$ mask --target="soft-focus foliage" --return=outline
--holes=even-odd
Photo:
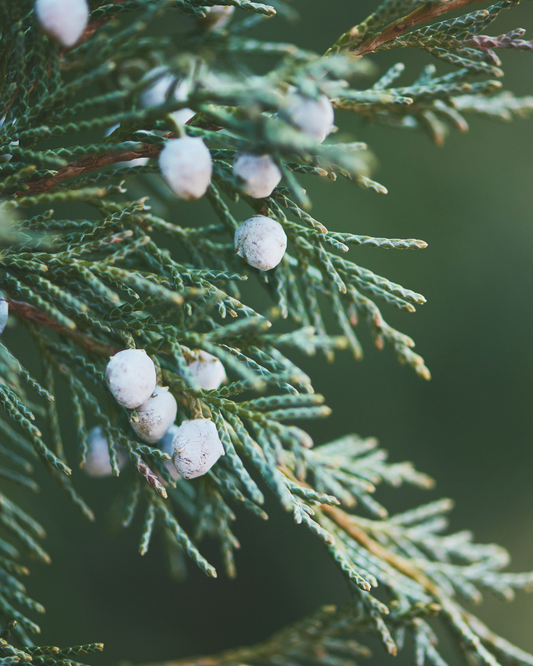
[[[356,114],[371,121],[423,130],[441,144],[449,127],[467,130],[466,116],[487,115],[504,119],[529,113],[533,101],[501,91],[499,61],[493,49],[532,50],[519,29],[495,38],[481,34],[502,10],[519,3],[509,0],[448,20],[440,15],[473,3],[468,1],[385,0],[369,18],[343,35],[324,57],[285,43],[261,42],[247,36],[253,25],[275,15],[290,17],[290,7],[280,0],[271,6],[243,0],[225,2],[236,9],[229,23],[209,22],[208,6],[192,0],[95,1],[87,28],[75,48],[60,47],[42,33],[34,18],[32,0],[0,1],[1,39],[0,151],[3,155],[0,286],[17,324],[38,352],[42,367],[27,368],[1,343],[1,477],[35,491],[30,459],[38,458],[87,519],[94,515],[69,479],[74,463],[84,467],[89,453],[89,426],[95,421],[108,443],[111,471],[118,477],[122,458],[128,457],[122,524],[127,528],[137,511],[145,513],[139,551],[146,554],[155,526],[163,531],[171,551],[187,554],[209,577],[218,573],[199,548],[200,538],[207,533],[219,539],[225,573],[235,576],[232,506],[241,505],[263,520],[266,491],[324,543],[352,590],[352,602],[341,610],[328,609],[262,645],[220,656],[218,663],[288,664],[318,661],[325,665],[367,654],[351,637],[377,634],[391,655],[403,646],[406,633],[414,638],[416,664],[443,664],[428,616],[438,614],[465,655],[485,663],[533,663],[533,658],[495,635],[461,605],[461,600],[478,601],[483,588],[510,599],[515,589],[533,585],[533,575],[501,573],[509,558],[500,547],[473,544],[470,533],[443,534],[450,501],[435,502],[392,517],[372,496],[377,484],[431,486],[432,481],[408,464],[389,463],[375,441],[352,436],[315,448],[308,433],[292,422],[328,416],[329,411],[307,375],[290,359],[293,351],[333,358],[334,350],[348,348],[357,360],[363,353],[353,328],[364,319],[378,348],[388,344],[424,380],[430,375],[411,338],[386,323],[379,307],[392,306],[411,314],[424,297],[346,258],[351,246],[422,250],[424,241],[331,232],[310,214],[312,195],[299,184],[299,173],[333,180],[344,177],[383,195],[386,187],[370,179],[375,161],[365,145],[329,135],[330,120],[316,133],[294,113],[294,100]],[[131,426],[140,415],[117,405],[108,396],[104,373],[110,355],[132,348],[145,349],[156,365],[159,386],[168,386],[178,403],[178,421],[209,419],[215,425],[226,454],[196,482],[177,478],[167,450],[138,441]],[[213,174],[205,195],[212,209],[192,227],[182,227],[167,213],[178,205],[176,197],[198,199],[206,187],[190,192],[177,187],[172,164],[156,162],[162,150],[186,135],[208,146]],[[289,242],[281,263],[267,272],[252,269],[235,253],[234,234],[243,220],[259,214],[277,220]],[[15,576],[25,573],[12,542],[1,541],[0,608],[6,621],[17,620],[19,636],[26,647],[39,628],[20,610],[41,611]],[[426,66],[409,87],[392,87],[404,67],[399,63],[376,81],[368,55],[379,49],[420,48],[455,67],[446,75]],[[252,198],[232,170],[235,157],[243,152],[270,156],[284,178],[267,198]],[[44,529],[4,494],[0,497],[0,517],[6,532],[30,554],[46,562],[49,558],[38,542]],[[67,385],[78,435],[78,451],[64,445],[55,396],[58,383]],[[212,390],[203,389],[191,368],[200,351],[220,360],[229,379]],[[29,660],[7,644],[3,648],[7,661]],[[246,280],[264,288],[271,305],[243,284]],[[43,649],[67,658],[67,650],[27,647],[30,657]],[[326,329],[324,309],[334,314],[336,330]],[[266,73],[256,68],[256,55],[268,58]],[[162,99],[149,94],[164,81]],[[386,594],[373,595],[378,584]],[[190,536],[182,522],[194,526]]]

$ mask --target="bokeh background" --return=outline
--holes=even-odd
[[[377,236],[422,238],[430,244],[426,250],[413,252],[352,248],[349,255],[357,262],[425,295],[429,301],[412,316],[382,307],[386,320],[414,338],[434,377],[426,383],[405,366],[399,366],[391,350],[375,351],[362,323],[358,334],[365,347],[365,359],[358,364],[342,352],[332,365],[318,358],[302,361],[334,412],[329,419],[308,426],[318,444],[350,432],[376,436],[394,461],[409,460],[438,481],[435,491],[379,490],[379,497],[392,513],[445,495],[457,501],[451,520],[453,530],[473,529],[479,541],[501,543],[512,552],[511,571],[533,569],[533,364],[531,339],[533,331],[533,195],[532,170],[533,119],[508,124],[473,118],[469,134],[451,133],[443,147],[436,148],[425,134],[364,124],[346,114],[338,116],[338,125],[356,139],[368,142],[380,165],[374,177],[390,190],[386,197],[345,182],[308,181],[316,216],[331,229]],[[46,605],[47,614],[40,619],[43,645],[104,641],[106,651],[91,662],[103,666],[121,661],[144,662],[203,654],[264,639],[274,631],[328,603],[341,603],[347,597],[346,586],[319,542],[269,502],[270,522],[264,523],[239,513],[235,531],[241,542],[237,580],[210,580],[188,563],[188,579],[177,583],[168,577],[162,540],[156,536],[146,557],[138,556],[139,522],[125,532],[111,530],[108,518],[117,489],[113,479],[91,480],[77,472],[74,481],[97,515],[96,523],[88,525],[44,473],[40,479],[42,490],[31,510],[47,529],[51,568],[34,562],[28,585],[29,594]],[[344,31],[361,20],[379,3],[375,0],[293,0],[303,19],[294,24],[272,19],[254,33],[323,52]],[[477,611],[494,629],[523,648],[533,650],[533,598],[521,594],[510,606],[489,598]],[[503,85],[519,94],[533,94],[533,55],[525,53],[502,53],[506,75]],[[412,82],[431,57],[419,52],[396,51],[372,57],[382,74],[398,57],[407,65],[399,84]],[[503,14],[487,33],[498,34],[512,28],[533,26],[533,11],[529,2]],[[184,224],[198,213],[194,206],[183,204],[180,213]],[[220,565],[215,544],[204,543],[203,551]],[[378,644],[373,663],[390,662]],[[17,330],[7,330],[6,341],[17,346]],[[66,446],[74,450],[73,433],[66,433]],[[407,663],[408,653],[395,662]]]

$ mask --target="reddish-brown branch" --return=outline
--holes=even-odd
[[[14,312],[20,317],[38,326],[43,326],[54,330],[70,338],[85,348],[90,352],[96,353],[102,356],[111,356],[117,353],[121,350],[105,344],[76,330],[72,330],[60,325],[34,306],[25,302],[16,301],[10,298],[6,298],[9,304],[10,312]]]
[[[439,599],[441,594],[436,585],[431,581],[415,566],[410,563],[407,559],[392,552],[373,539],[360,527],[355,522],[351,516],[341,509],[334,506],[322,505],[320,509],[331,516],[336,523],[347,533],[371,553],[380,559],[390,564],[397,570],[421,584],[434,598]]]
[[[322,504],[319,510],[329,515],[339,527],[353,538],[371,553],[391,565],[399,571],[420,584],[432,595],[436,598],[440,598],[441,594],[437,586],[432,583],[418,568],[410,563],[407,559],[392,552],[383,546],[371,537],[356,523],[355,518],[339,507]],[[306,489],[313,489],[310,485],[297,477],[283,465],[280,470],[295,483]]]
[[[157,476],[142,460],[136,463],[137,469],[151,487],[153,487],[158,494],[165,499],[168,497],[167,491],[166,490],[159,480]]]
[[[16,193],[17,196],[26,196],[38,193],[50,192],[54,186],[61,182],[78,176],[83,173],[93,171],[117,162],[128,162],[141,157],[152,158],[158,157],[163,147],[152,144],[140,143],[133,149],[121,152],[107,153],[103,155],[88,155],[68,164],[63,167],[52,177],[26,183],[28,189]],[[223,128],[218,125],[212,124],[207,121],[201,124],[201,128],[217,132]],[[174,139],[174,133],[168,132],[161,138]]]
[[[145,144],[143,143],[134,149],[120,152],[108,153],[101,155],[88,155],[66,165],[60,169],[55,176],[27,183],[28,189],[17,194],[25,196],[37,193],[44,193],[48,192],[55,186],[62,181],[76,177],[83,173],[93,171],[114,163],[125,161],[130,161],[137,158],[146,157],[150,158],[158,156],[162,149],[161,147],[153,144]],[[165,138],[173,138],[173,133],[166,133]]]
[[[61,332],[64,332],[64,327],[55,322],[35,307],[25,302],[21,302],[8,298],[6,298],[9,304],[9,310],[16,313],[21,317],[39,326],[45,326]]]
[[[486,0],[448,0],[436,6],[430,2],[421,7],[410,14],[390,24],[378,34],[370,36],[364,39],[358,44],[352,48],[347,49],[354,55],[364,55],[375,51],[378,47],[387,42],[392,41],[406,32],[415,25],[429,21],[441,15],[474,3],[484,2]],[[354,27],[351,32],[354,40],[356,40],[358,35],[357,27]]]

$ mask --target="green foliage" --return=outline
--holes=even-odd
[[[233,506],[242,506],[263,520],[266,491],[324,543],[346,578],[353,599],[341,610],[327,608],[262,645],[222,655],[216,663],[285,664],[316,662],[333,665],[368,653],[352,636],[378,635],[391,655],[403,646],[406,633],[414,638],[415,664],[444,664],[427,616],[437,614],[456,639],[460,650],[478,662],[532,664],[533,658],[493,634],[460,604],[480,599],[481,587],[506,598],[533,584],[533,575],[501,573],[509,558],[500,547],[474,544],[470,533],[444,534],[451,503],[444,499],[392,517],[372,496],[379,482],[430,487],[433,481],[407,464],[390,463],[375,441],[352,436],[315,448],[309,434],[294,422],[326,417],[330,411],[308,377],[291,358],[294,352],[332,356],[345,348],[358,360],[364,353],[353,328],[364,319],[379,350],[386,344],[424,380],[430,375],[411,338],[386,323],[379,307],[390,306],[411,314],[425,297],[345,258],[351,246],[421,250],[425,241],[331,232],[310,214],[311,198],[299,182],[299,175],[349,179],[379,194],[387,189],[371,179],[374,161],[366,146],[334,135],[321,145],[289,122],[284,105],[288,91],[312,98],[327,94],[337,111],[347,111],[372,121],[425,130],[440,144],[449,125],[465,132],[467,113],[508,119],[532,111],[532,99],[501,92],[499,61],[492,49],[532,50],[520,29],[494,38],[480,34],[512,0],[418,29],[411,29],[469,1],[389,0],[339,40],[324,58],[290,44],[259,41],[245,36],[254,25],[276,14],[290,18],[292,9],[280,0],[271,6],[246,0],[226,0],[236,11],[232,23],[218,31],[206,28],[208,0],[93,0],[90,24],[76,48],[60,48],[42,33],[33,16],[33,0],[0,0],[2,35],[0,51],[0,153],[7,156],[1,167],[2,205],[0,286],[18,327],[39,354],[41,367],[26,369],[4,344],[0,344],[1,478],[34,491],[33,464],[38,458],[86,518],[93,519],[92,511],[69,480],[73,464],[87,464],[89,426],[99,424],[107,440],[113,475],[119,476],[122,452],[130,460],[121,486],[124,528],[143,511],[140,553],[147,553],[154,528],[162,529],[171,550],[188,555],[209,577],[218,573],[198,545],[205,533],[218,538],[225,572],[235,576]],[[109,399],[103,375],[109,356],[125,348],[145,349],[156,363],[159,383],[169,387],[179,403],[178,421],[207,417],[215,423],[226,453],[209,473],[193,482],[173,477],[169,454],[134,438],[129,412]],[[183,134],[204,139],[212,154],[214,173],[206,197],[211,209],[194,227],[182,227],[171,215],[177,200],[162,182],[156,159],[168,141]],[[27,661],[62,666],[90,648],[32,648],[27,634],[39,629],[24,613],[44,610],[28,596],[17,577],[27,572],[13,543],[1,540],[0,609],[6,623],[15,619],[22,650],[2,644],[2,662]],[[245,211],[277,219],[289,239],[289,249],[279,266],[267,273],[252,269],[234,254],[233,235]],[[377,80],[367,55],[377,50],[419,47],[456,68],[442,75],[429,65],[411,86],[391,87],[404,68],[400,62]],[[241,150],[271,154],[284,176],[281,186],[265,199],[250,198],[232,173],[232,160]],[[39,542],[44,529],[4,494],[0,494],[0,520],[6,534],[31,556],[49,561]],[[215,355],[225,366],[230,381],[216,390],[203,390],[189,369],[194,349]],[[67,386],[78,437],[78,450],[64,444],[55,398],[57,383]],[[140,96],[169,71],[176,79],[163,103],[143,107]],[[271,304],[266,308],[244,282],[262,285]],[[172,113],[190,107],[195,115],[183,127]],[[254,70],[256,54],[269,58],[270,68],[261,75]],[[329,331],[324,312],[332,312],[337,327]],[[141,166],[126,166],[141,156],[152,160]],[[186,85],[187,95],[172,95],[181,81]],[[386,594],[373,596],[378,583]],[[195,532],[184,531],[182,518]]]
[[[20,649],[15,647],[8,642],[13,631],[17,630],[20,635],[21,631],[17,624],[15,619],[7,625],[0,637],[0,646],[1,662],[7,665],[16,664],[21,662],[38,666],[85,666],[71,658],[74,656],[88,654],[103,650],[103,644],[99,643],[94,643],[63,648],[52,646],[33,647],[27,646]]]

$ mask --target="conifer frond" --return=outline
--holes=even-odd
[[[19,581],[18,577],[29,573],[28,569],[17,561],[21,556],[20,550],[12,544],[10,540],[15,540],[26,554],[47,564],[50,564],[50,557],[37,541],[45,536],[44,528],[2,492],[0,496],[0,523],[3,535],[7,536],[10,541],[0,538],[0,550],[2,554],[0,558],[0,613],[4,621],[14,621],[18,638],[28,645],[32,644],[26,633],[39,633],[41,628],[25,615],[27,611],[43,613],[44,607],[26,595],[25,586]],[[0,471],[2,482],[7,481],[17,483],[34,491],[37,486],[32,479],[1,464]],[[17,463],[28,465],[23,457],[15,454]],[[23,608],[23,612],[17,610],[13,603]],[[11,654],[4,651],[2,657]],[[10,456],[12,462],[14,456]]]
[[[359,601],[355,600],[343,607],[324,606],[313,615],[281,631],[262,643],[226,651],[217,655],[195,657],[172,661],[158,662],[157,666],[232,666],[244,663],[254,666],[303,665],[311,663],[320,666],[343,664],[356,665],[362,659],[372,656],[371,650],[354,639],[363,636],[382,636],[390,654],[396,654],[396,647],[401,648],[407,632],[412,633],[414,639],[415,663],[445,666],[445,662],[439,653],[437,637],[428,620],[445,614],[454,615],[457,626],[453,628],[461,639],[469,642],[464,644],[470,657],[485,664],[519,664],[530,665],[533,661],[531,656],[490,631],[483,623],[469,613],[464,611],[461,618],[453,608],[446,608],[435,602],[418,601],[408,610],[399,603],[391,603],[391,612],[386,618],[391,630],[387,628],[375,609],[371,610]],[[142,666],[156,666],[153,662]]]
[[[0,344],[0,478],[35,491],[32,462],[37,458],[87,519],[94,515],[69,478],[77,465],[90,472],[92,425],[104,440],[109,474],[122,477],[124,528],[142,512],[139,552],[146,554],[155,529],[161,529],[174,552],[184,553],[210,578],[218,572],[202,553],[202,536],[217,537],[226,574],[235,576],[235,507],[242,506],[264,521],[266,492],[324,543],[352,592],[352,602],[340,610],[328,608],[261,645],[187,663],[285,665],[315,663],[330,666],[368,654],[352,635],[378,636],[391,655],[401,649],[406,633],[413,637],[416,664],[445,664],[426,616],[437,614],[456,638],[461,652],[491,666],[506,662],[532,664],[533,658],[492,633],[460,605],[459,598],[479,601],[482,587],[507,599],[533,585],[533,575],[505,573],[508,555],[501,547],[473,544],[470,533],[442,534],[451,504],[446,499],[392,517],[373,496],[379,482],[430,487],[433,481],[407,463],[389,463],[375,440],[349,436],[317,448],[301,423],[331,413],[309,378],[292,360],[294,351],[327,356],[346,349],[358,360],[363,351],[353,329],[364,319],[379,350],[387,343],[423,379],[431,377],[411,338],[386,324],[377,303],[412,313],[426,298],[360,265],[358,246],[385,249],[425,249],[422,239],[371,237],[360,224],[353,234],[330,231],[336,219],[319,221],[310,214],[312,198],[299,179],[343,177],[380,194],[387,189],[371,179],[376,161],[364,143],[332,136],[323,143],[292,116],[288,104],[293,94],[308,103],[324,103],[374,121],[426,129],[439,144],[449,124],[465,132],[467,114],[507,119],[531,112],[533,99],[500,92],[500,64],[493,49],[533,50],[519,29],[494,37],[480,34],[500,13],[520,0],[503,0],[485,9],[414,29],[474,0],[384,0],[372,15],[340,38],[324,57],[288,44],[247,38],[247,30],[266,18],[291,13],[287,3],[226,0],[224,6],[235,9],[235,22],[212,30],[207,22],[216,0],[93,0],[89,22],[74,47],[59,46],[40,29],[30,0],[0,0],[0,182],[2,201],[0,232],[0,289],[18,330],[38,351],[41,367],[28,370],[4,344]],[[125,350],[144,350],[153,361],[159,387],[167,387],[178,404],[177,424],[209,419],[225,454],[196,482],[180,478],[162,441],[143,440],[135,429],[142,403],[128,409],[109,398],[105,375],[109,357]],[[178,199],[162,180],[161,153],[182,138],[202,142],[214,169],[205,194],[211,210],[191,228],[180,225],[172,214]],[[290,245],[272,270],[260,270],[236,255],[235,234],[245,215],[266,217],[278,223]],[[23,645],[38,627],[17,608],[40,613],[44,608],[29,597],[16,576],[26,573],[10,540],[0,542],[0,611],[6,621],[16,620]],[[398,63],[375,83],[367,55],[377,50],[417,47],[458,68],[442,76],[430,65],[411,86],[393,86],[404,67]],[[0,520],[3,531],[34,558],[50,560],[38,541],[44,530],[4,494],[0,494]],[[0,645],[2,664],[29,660],[40,666],[78,666],[69,657],[101,649],[100,643],[70,648],[14,648],[7,642],[9,627]],[[267,155],[283,180],[268,196],[256,197],[234,171],[235,159],[242,153]],[[191,368],[202,354],[217,358],[229,380],[215,388],[204,388]],[[66,440],[54,398],[60,385],[67,387],[78,437],[76,447]],[[154,29],[155,21],[179,16],[187,29],[161,38]],[[264,286],[270,305],[260,307],[241,282]],[[258,75],[249,56],[268,55],[268,71]],[[162,83],[167,87],[160,100],[149,100],[146,94]],[[385,600],[372,595],[378,584],[385,590]]]
[[[442,144],[450,127],[461,132],[469,130],[465,114],[485,115],[495,119],[509,120],[514,117],[526,117],[531,113],[532,103],[530,97],[516,98],[511,92],[501,92],[501,82],[497,80],[503,76],[501,62],[494,50],[501,49],[532,51],[533,42],[521,39],[526,31],[520,28],[494,37],[480,34],[497,18],[501,11],[519,4],[521,0],[502,0],[488,7],[409,31],[410,28],[453,10],[473,3],[473,0],[456,0],[438,3],[391,0],[383,3],[367,20],[344,35],[329,53],[349,52],[359,55],[390,49],[417,48],[424,50],[436,58],[459,68],[454,72],[436,77],[436,69],[433,65],[426,66],[414,85],[395,88],[390,85],[403,73],[404,65],[397,62],[370,90],[352,91],[333,101],[337,108],[352,111],[370,120],[405,128],[419,128],[426,132],[436,144]],[[480,75],[495,77],[480,81],[472,80]]]
[[[9,641],[12,633],[21,633],[17,620],[12,620],[5,625],[0,637],[0,659],[3,664],[15,664],[20,663],[33,664],[37,666],[84,666],[71,658],[74,655],[80,655],[103,651],[103,643],[93,643],[64,648],[53,646],[34,646],[28,641],[20,648],[14,647]]]
[[[278,664],[335,664],[339,663],[356,664],[355,659],[369,657],[371,653],[369,649],[350,638],[351,629],[347,621],[350,616],[350,610],[344,609],[337,610],[334,606],[324,606],[315,614],[279,632],[263,643],[247,647],[230,650],[218,655],[185,659],[177,661],[161,662],[159,666],[232,666],[244,663],[252,665],[271,666]]]

